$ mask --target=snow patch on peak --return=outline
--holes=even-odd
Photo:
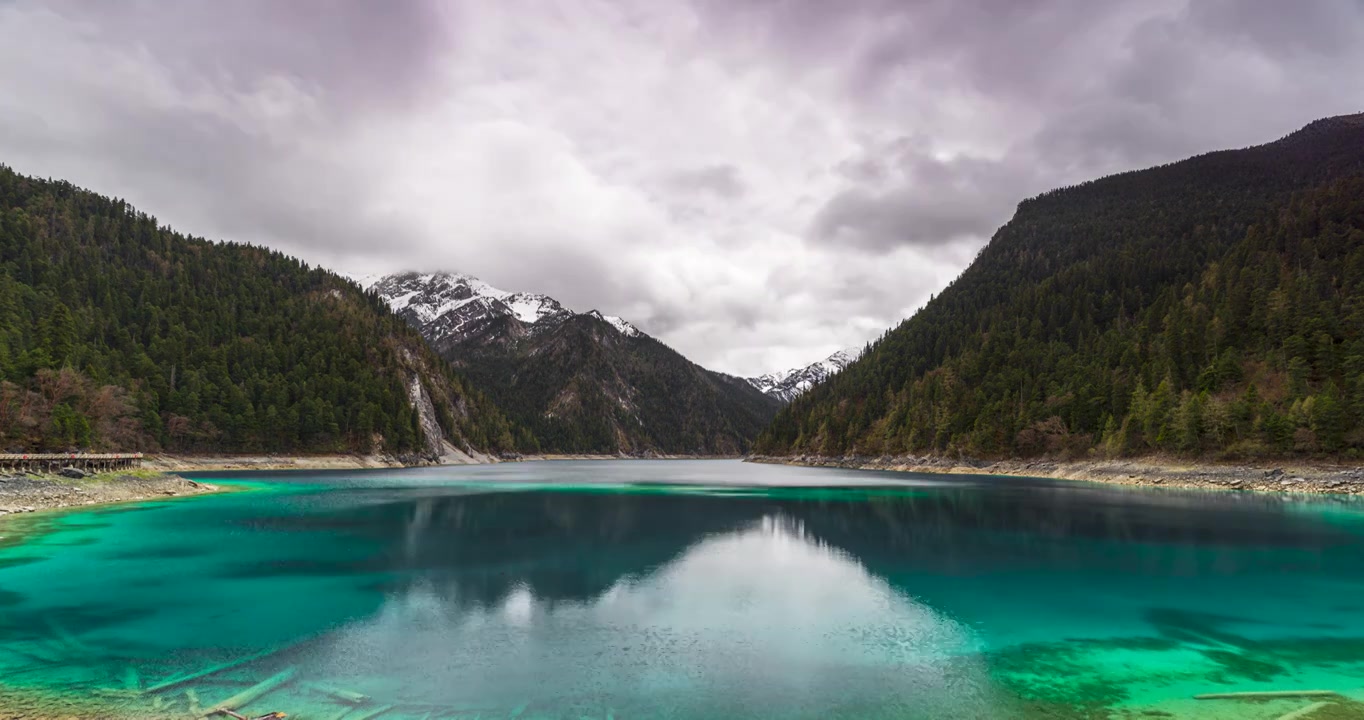
[[[347,274],[345,275],[365,290],[370,290],[377,284],[387,276],[381,274]]]
[[[615,316],[606,315],[595,309],[586,314],[604,321],[611,325],[620,333],[628,337],[636,337],[642,334],[640,330],[627,321],[619,317]]]
[[[823,359],[802,367],[779,371],[752,378],[745,378],[747,382],[762,392],[785,402],[789,402],[812,387],[845,368],[860,356],[860,349],[851,348],[837,351]]]
[[[461,342],[483,332],[491,320],[509,316],[535,328],[547,327],[574,314],[552,297],[537,293],[504,291],[473,276],[455,272],[405,272],[384,276],[362,276],[354,279],[385,300],[394,312],[405,316],[432,342]],[[620,318],[593,311],[593,315],[607,322],[624,335],[632,337],[642,334],[635,326]]]
[[[518,319],[524,322],[533,324],[546,317],[566,312],[565,308],[555,300],[545,295],[532,293],[515,293],[507,296],[504,301]]]

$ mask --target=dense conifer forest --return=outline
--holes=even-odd
[[[340,276],[267,249],[185,237],[126,204],[60,182],[26,177],[0,165],[0,448],[7,450],[163,450],[187,452],[278,451],[315,452],[359,451],[420,452],[431,444],[410,398],[416,382],[432,401],[440,433],[459,447],[482,450],[512,449],[513,428],[490,402],[474,391],[383,303]]]
[[[758,452],[773,454],[931,454],[979,457],[1169,454],[1212,457],[1359,456],[1364,449],[1364,114],[1318,121],[1277,142],[1242,150],[1210,153],[1177,163],[1059,189],[1025,201],[961,276],[920,311],[871,345],[861,360],[784,408],[757,443]]]

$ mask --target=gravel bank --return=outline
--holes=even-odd
[[[179,476],[152,472],[139,471],[130,473],[113,472],[76,479],[50,475],[0,475],[0,516],[51,509],[199,494],[216,491],[216,486],[189,480]]]
[[[449,458],[430,459],[426,457],[410,456],[331,454],[327,455],[159,455],[146,457],[141,464],[144,468],[166,472],[184,472],[214,470],[270,471],[277,470],[339,470],[396,468],[472,464]],[[492,462],[493,458],[487,458],[481,462]]]
[[[747,461],[808,466],[933,473],[1024,476],[1089,481],[1120,485],[1214,489],[1229,489],[1299,493],[1364,495],[1364,468],[1357,466],[1296,463],[1269,465],[1197,463],[1163,458],[1067,461],[1039,460],[983,461],[934,457],[896,456],[854,456],[832,457],[804,455],[786,457],[752,456]]]

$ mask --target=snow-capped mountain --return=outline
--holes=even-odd
[[[812,387],[848,366],[861,354],[858,349],[845,349],[836,352],[824,359],[803,367],[795,368],[746,379],[753,386],[764,393],[785,403],[789,402]]]
[[[488,395],[527,436],[522,443],[545,452],[589,453],[738,455],[748,451],[751,443],[781,405],[776,398],[762,393],[741,379],[705,370],[623,319],[594,310],[578,314],[545,294],[504,292],[470,276],[454,273],[403,273],[358,281],[384,299],[398,316],[419,331],[436,351],[458,369],[471,386]]]
[[[548,295],[525,292],[510,292],[496,288],[472,276],[458,273],[422,273],[409,272],[358,280],[362,285],[377,292],[397,314],[413,325],[439,350],[494,334],[518,335],[556,326],[576,314]],[[636,337],[641,332],[625,320],[593,310],[587,314],[606,322],[625,336]],[[514,318],[520,324],[508,326],[503,318]]]

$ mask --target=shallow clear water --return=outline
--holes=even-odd
[[[24,694],[28,714],[72,698],[94,698],[151,715],[187,713],[187,687],[207,707],[287,668],[297,668],[291,683],[246,706],[248,711],[285,710],[294,718],[359,717],[390,704],[383,718],[831,718],[1152,717],[1276,717],[1308,702],[1191,701],[1194,693],[1326,688],[1364,697],[1364,510],[1345,499],[1127,489],[1032,479],[890,474],[701,461],[590,461],[346,473],[283,473],[245,477],[248,492],[122,506],[0,524],[0,607],[0,685]],[[240,658],[257,659],[150,696],[127,692]],[[373,699],[352,710],[317,684],[363,693]]]

